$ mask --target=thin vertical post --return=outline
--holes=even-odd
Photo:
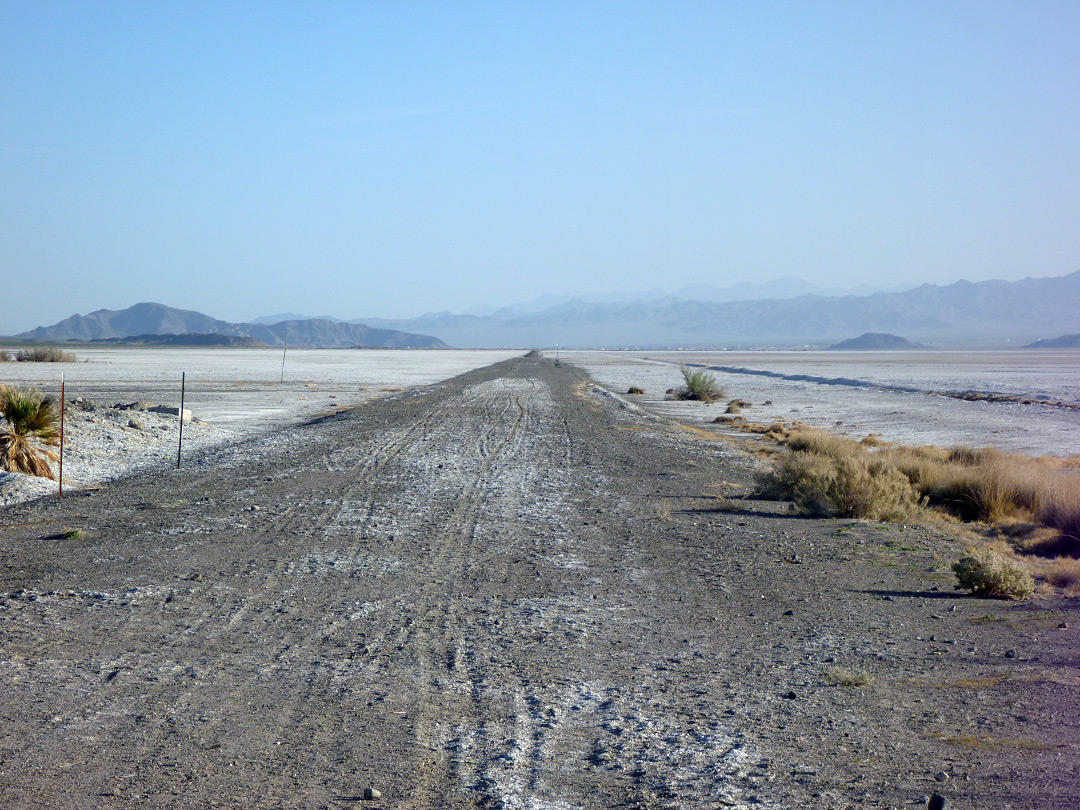
[[[62,497],[63,491],[63,461],[64,439],[64,416],[65,410],[64,406],[65,394],[65,383],[64,372],[61,372],[61,403],[60,426],[59,472],[59,482],[58,497]]]
[[[185,391],[186,372],[182,372],[182,380],[181,399],[179,415],[179,436],[177,462],[177,469],[180,469],[181,463],[181,457],[183,430],[183,423]]]
[[[284,338],[283,354],[282,358],[281,377],[279,384],[283,384],[284,373],[285,365],[285,360],[287,348],[287,343],[288,331],[286,327]]]

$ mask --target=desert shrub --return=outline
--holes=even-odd
[[[1034,591],[1034,583],[1032,575],[1015,563],[992,551],[984,550],[974,552],[962,558],[952,566],[961,586],[979,594],[1012,599],[1023,599],[1029,597]]]
[[[684,387],[679,393],[679,398],[686,400],[695,400],[705,402],[711,402],[722,398],[726,395],[714,376],[701,369],[693,371],[686,366],[682,366],[681,371],[684,381]]]
[[[19,350],[16,354],[16,360],[20,362],[75,362],[76,358],[73,354],[63,351],[56,347],[44,346],[42,347],[33,347]]]
[[[848,517],[875,520],[906,520],[919,509],[918,495],[906,477],[895,470],[872,463],[867,459],[852,455],[834,456],[804,451],[795,451],[783,458],[758,481],[766,494],[791,500],[806,513],[822,516]]]
[[[21,389],[4,385],[0,389],[0,413],[8,423],[8,427],[0,433],[0,469],[7,471],[54,479],[48,460],[57,461],[58,455],[46,448],[57,445],[59,416],[55,400],[34,389]]]
[[[647,393],[643,388],[636,386],[630,386],[628,390],[627,389],[627,394],[634,395],[643,395]]]

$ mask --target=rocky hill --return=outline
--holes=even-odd
[[[99,310],[86,315],[74,315],[52,326],[39,328],[20,334],[20,338],[43,341],[90,341],[151,335],[221,335],[252,339],[273,346],[281,346],[287,341],[290,346],[326,348],[347,347],[396,348],[447,348],[447,344],[435,337],[389,328],[375,328],[365,324],[334,322],[322,319],[288,320],[270,324],[232,323],[215,319],[198,312],[178,309],[155,303],[140,303],[123,310]]]

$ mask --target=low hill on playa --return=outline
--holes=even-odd
[[[887,333],[878,333],[868,332],[858,337],[839,342],[828,347],[829,351],[868,350],[904,350],[919,349],[924,347],[905,338]]]
[[[44,341],[89,341],[150,335],[221,335],[250,338],[272,346],[290,345],[300,347],[328,348],[351,347],[394,348],[448,348],[447,344],[435,337],[393,329],[319,319],[289,320],[268,324],[232,323],[215,319],[198,312],[178,309],[155,303],[140,303],[123,310],[98,310],[85,316],[76,314],[52,326],[37,328],[17,336],[26,339]]]

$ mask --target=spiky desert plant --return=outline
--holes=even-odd
[[[693,371],[685,365],[680,368],[685,384],[680,397],[685,400],[696,400],[708,403],[724,397],[725,393],[714,376],[701,369]]]
[[[8,423],[8,427],[0,433],[0,469],[56,480],[48,461],[58,461],[58,455],[46,448],[57,445],[59,434],[57,427],[58,413],[55,399],[31,388],[25,390],[0,384],[0,412]]]

